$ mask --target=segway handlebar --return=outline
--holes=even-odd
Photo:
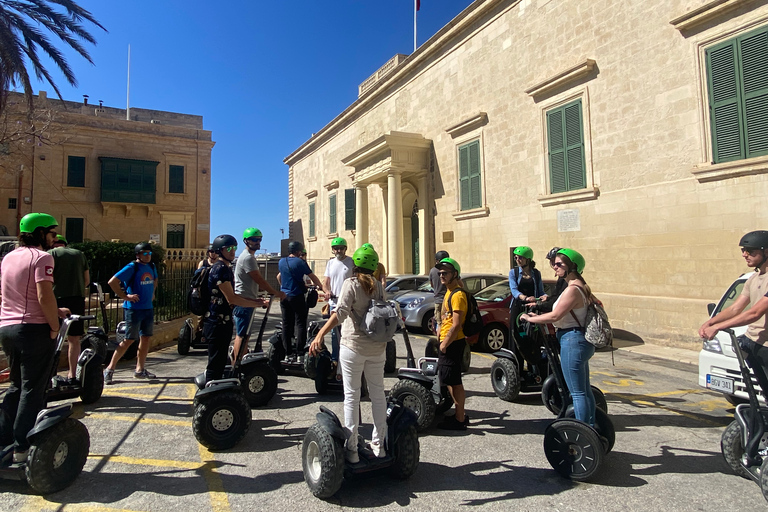
[[[92,320],[97,317],[94,315],[70,315],[62,321],[59,330],[57,338],[57,351],[61,349],[66,338],[70,327],[74,322]]]

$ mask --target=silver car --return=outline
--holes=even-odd
[[[428,282],[428,276],[411,274],[409,275],[395,275],[387,276],[387,285],[386,287],[387,297],[394,298],[397,294],[415,290],[420,286],[426,282]]]
[[[393,298],[399,303],[405,319],[406,326],[415,329],[420,329],[423,333],[431,334],[430,324],[434,314],[434,292],[428,280],[416,290],[397,295]],[[464,289],[473,294],[482,289],[498,282],[507,280],[507,275],[495,274],[469,273],[461,276],[464,285]]]

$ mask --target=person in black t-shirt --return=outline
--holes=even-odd
[[[212,249],[220,256],[211,267],[208,279],[208,285],[211,299],[208,311],[205,315],[203,323],[203,338],[208,344],[208,364],[206,370],[206,382],[221,379],[227,362],[228,348],[232,338],[233,329],[232,306],[255,307],[261,307],[265,305],[264,301],[260,299],[254,300],[237,295],[234,290],[234,274],[231,267],[237,248],[237,241],[232,235],[219,235],[213,242]]]

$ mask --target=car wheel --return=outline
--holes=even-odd
[[[434,310],[425,312],[424,316],[422,319],[421,326],[422,332],[428,335],[433,335],[432,326],[431,322],[434,316]]]
[[[462,357],[461,370],[463,374],[469,371],[471,364],[471,349],[470,345],[466,342],[464,349]]]
[[[506,346],[507,342],[507,330],[502,324],[494,323],[484,327],[480,334],[480,348],[485,352],[495,352]]]

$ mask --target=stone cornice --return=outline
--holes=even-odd
[[[339,182],[338,180],[334,180],[324,185],[324,188],[329,191],[335,189],[337,189],[339,186]]]
[[[306,199],[310,199],[318,196],[318,192],[316,189],[308,192],[304,195],[308,198]]]
[[[525,90],[525,93],[534,98],[545,94],[555,89],[572,82],[589,74],[595,68],[596,61],[592,59],[587,59],[582,62],[555,75],[550,77],[543,81]]]
[[[482,112],[457,124],[444,130],[453,138],[483,126],[488,123],[488,118],[487,113]]]
[[[699,182],[705,182],[722,180],[741,176],[765,174],[768,173],[768,156],[759,157],[717,164],[704,163],[694,166],[691,172]]]
[[[378,155],[382,154],[388,150],[415,149],[429,149],[433,142],[419,134],[393,131],[380,137],[346,157],[342,159],[342,163],[347,166],[357,167],[366,161],[376,159]]]
[[[544,207],[562,204],[585,201],[596,199],[599,194],[599,190],[596,186],[592,188],[580,189],[572,191],[542,196],[538,198],[540,205]]]
[[[680,31],[686,31],[735,9],[754,1],[755,0],[713,0],[668,22],[675,28]]]

